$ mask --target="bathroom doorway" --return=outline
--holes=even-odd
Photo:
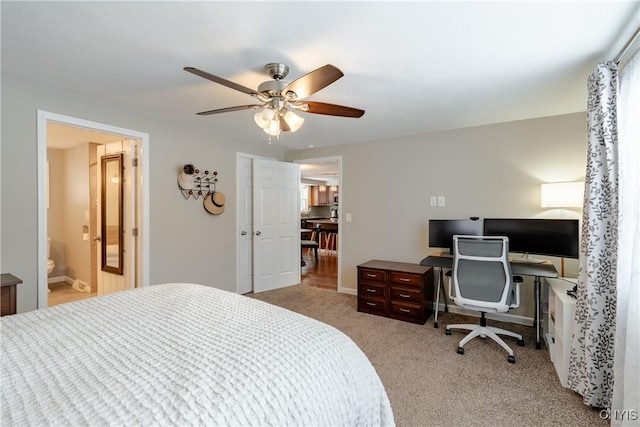
[[[144,185],[148,152],[145,148],[148,143],[148,135],[133,131],[46,112],[38,112],[39,186],[39,233],[39,261],[38,308],[90,297],[105,292],[106,287],[98,285],[106,273],[99,252],[102,247],[101,239],[104,230],[101,226],[99,209],[101,197],[100,152],[119,153],[127,161],[122,163],[122,206],[126,206],[130,213],[125,216],[121,233],[127,235],[122,248],[122,263],[125,267],[117,279],[125,284],[119,288],[143,287],[148,280],[148,190]],[[110,176],[105,182],[117,182],[117,177]]]

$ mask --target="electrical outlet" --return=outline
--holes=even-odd
[[[438,208],[439,207],[444,207],[445,205],[445,196],[438,196],[437,201]]]
[[[431,196],[430,199],[430,206],[435,207],[437,206],[437,200],[436,196]]]

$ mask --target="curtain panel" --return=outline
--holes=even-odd
[[[616,311],[616,288],[618,209],[618,161],[617,106],[618,86],[617,63],[609,61],[597,65],[588,78],[587,129],[587,160],[578,281],[575,321],[576,325],[572,341],[569,368],[569,387],[581,395],[585,404],[600,408],[610,408],[613,391],[613,369]]]
[[[619,137],[619,218],[617,294],[617,309],[614,370],[614,386],[611,417],[612,426],[640,425],[640,259],[640,94],[640,52],[620,72],[618,115]],[[635,410],[635,413],[624,412]]]

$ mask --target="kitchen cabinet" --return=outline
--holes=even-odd
[[[331,186],[324,186],[324,191],[320,191],[320,186],[311,186],[311,206],[330,206],[334,204],[334,197],[338,195],[338,188],[339,187],[335,186],[336,190],[334,191],[331,190]]]

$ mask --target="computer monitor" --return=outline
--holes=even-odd
[[[509,237],[509,251],[513,252],[570,258],[579,258],[579,225],[577,219],[519,219],[485,218],[483,234],[505,236]]]
[[[481,220],[446,220],[429,220],[429,248],[445,248],[449,250],[449,253],[452,253],[453,245],[453,235],[482,235],[483,231],[483,224]]]

